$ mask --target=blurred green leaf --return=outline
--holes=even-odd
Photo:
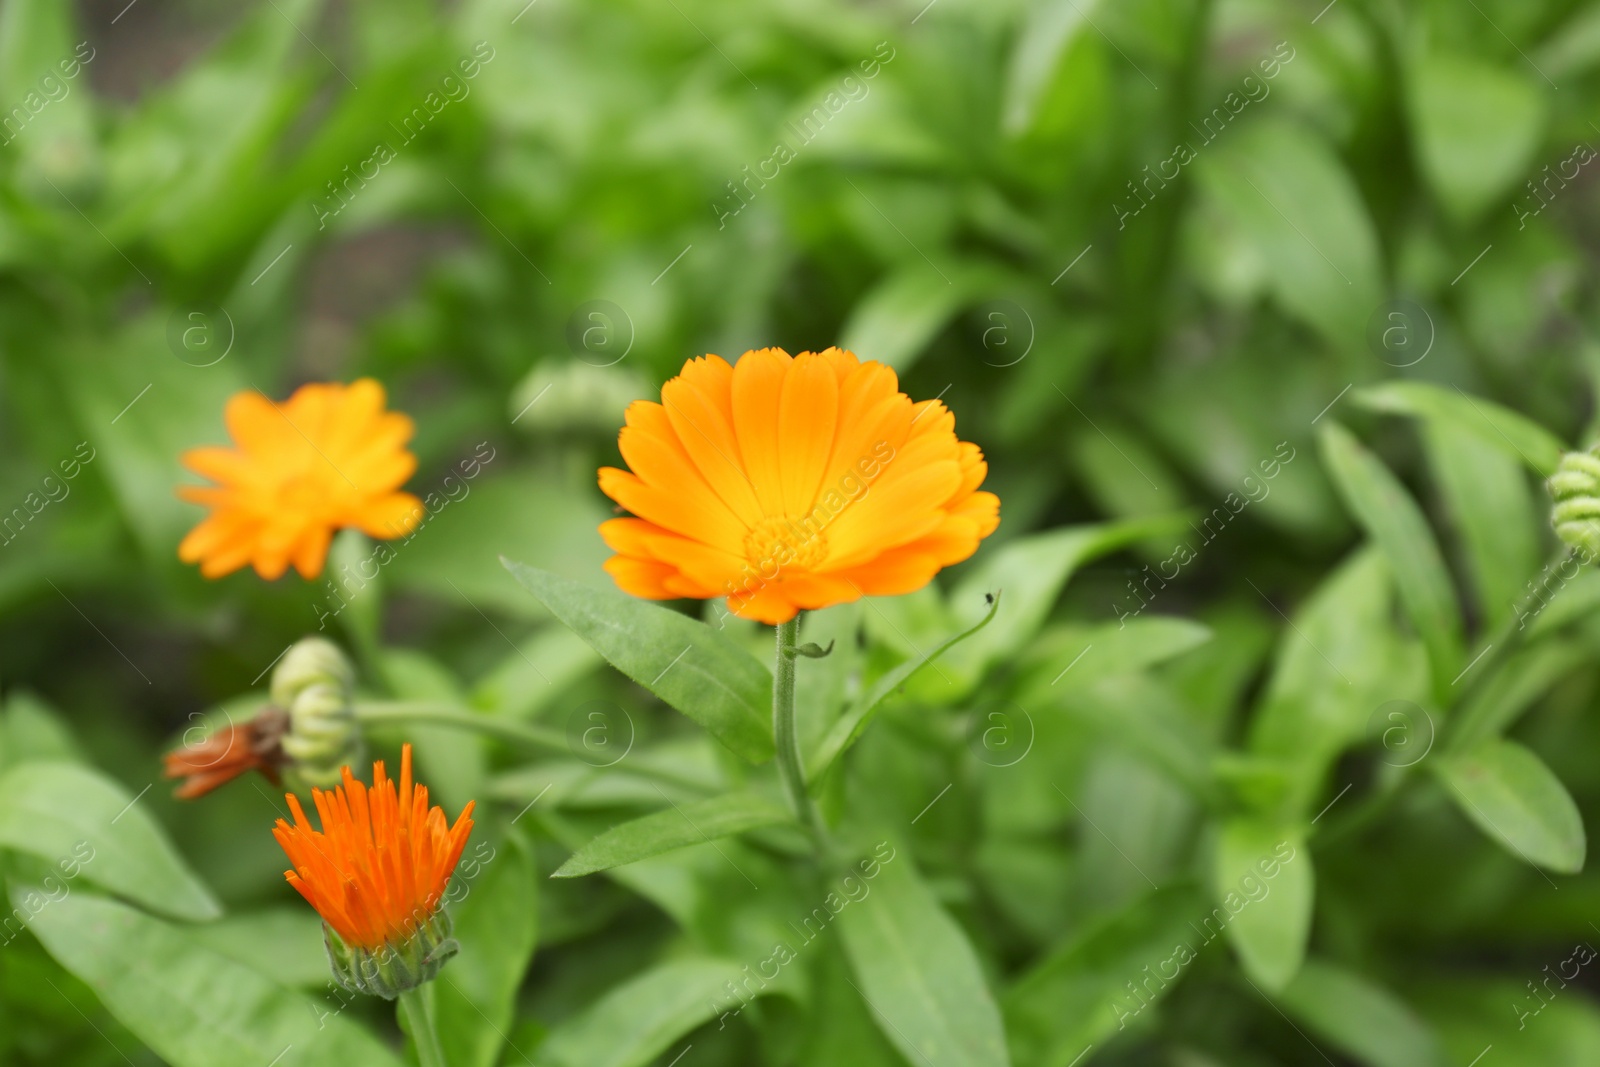
[[[1534,169],[1532,162],[1543,132],[1546,111],[1543,88],[1518,70],[1505,68],[1460,55],[1430,54],[1414,58],[1406,65],[1409,113],[1416,130],[1417,153],[1422,172],[1447,211],[1460,222],[1472,222]]]
[[[1445,564],[1423,514],[1396,477],[1337,422],[1331,420],[1319,430],[1324,459],[1348,507],[1387,559],[1403,604],[1429,652],[1435,698],[1444,704],[1463,657],[1461,612]]]
[[[1364,325],[1381,298],[1383,275],[1375,229],[1359,191],[1332,149],[1307,126],[1275,118],[1250,123],[1236,133],[1230,129],[1215,149],[1201,151],[1196,162],[1200,182],[1218,208],[1246,235],[1266,264],[1266,281],[1287,310],[1320,331],[1334,347],[1353,351],[1361,345]]]
[[[1283,1007],[1310,1030],[1370,1067],[1445,1067],[1449,1062],[1437,1037],[1415,1013],[1393,994],[1350,971],[1319,960],[1307,960],[1294,980],[1278,994]]]
[[[991,608],[985,596],[1003,593],[1003,604],[992,624],[944,658],[940,668],[956,676],[960,690],[968,690],[991,663],[1010,656],[1040,629],[1069,578],[1085,563],[1145,538],[1178,529],[1182,516],[1156,516],[1096,525],[1070,527],[1014,539],[967,571],[948,599],[955,625],[975,626]],[[944,701],[958,694],[940,694]]]
[[[1581,815],[1565,787],[1535,754],[1515,742],[1495,738],[1459,755],[1442,756],[1434,765],[1464,814],[1485,833],[1526,862],[1560,873],[1575,874],[1583,868],[1586,851],[1586,837]]]
[[[0,776],[0,845],[30,853],[67,873],[69,868],[87,880],[164,915],[191,920],[210,920],[221,915],[221,906],[175,850],[157,823],[138,804],[139,798],[96,771],[80,764],[41,762],[18,765]]]
[[[1211,914],[1226,917],[1226,932],[1247,974],[1271,992],[1281,990],[1296,976],[1305,957],[1313,912],[1315,880],[1303,829],[1255,817],[1236,817],[1221,825],[1211,872],[1213,892],[1218,906]]]
[[[1424,439],[1466,557],[1467,568],[1474,581],[1478,610],[1487,631],[1509,618],[1523,599],[1525,584],[1539,569],[1539,531],[1544,517],[1538,514],[1522,463],[1455,423],[1439,420],[1425,424]]]
[[[1210,941],[1197,935],[1196,923],[1203,917],[1208,903],[1193,885],[1185,884],[1156,889],[1100,920],[1053,950],[1026,972],[1003,997],[1007,1029],[1019,1061],[1063,1067],[1089,1047],[1125,1029],[1150,1004],[1161,998]]]
[[[564,1067],[643,1067],[669,1048],[677,1038],[717,1015],[718,1004],[733,1012],[738,1002],[726,990],[746,980],[740,968],[731,962],[704,958],[684,958],[653,966],[605,994],[579,1014],[556,1027],[538,1051],[539,1058]]]
[[[502,1049],[514,1017],[516,997],[533,955],[537,931],[537,886],[531,853],[518,837],[511,835],[499,841],[498,850],[482,839],[469,846],[445,899],[453,921],[454,935],[463,948],[440,975],[435,987],[435,1008],[442,1045],[448,1062],[459,1067],[491,1067],[519,1049]]]
[[[1490,400],[1425,382],[1390,382],[1358,389],[1352,395],[1352,399],[1371,409],[1439,421],[1449,421],[1476,434],[1485,442],[1520,460],[1541,477],[1547,477],[1555,472],[1565,447],[1559,439],[1543,427],[1522,415]]]
[[[349,998],[310,996],[283,988],[254,970],[193,942],[178,928],[117,903],[88,894],[75,893],[40,910],[29,925],[52,956],[93,990],[114,1016],[173,1067],[215,1067],[220,1063],[266,1064],[294,1048],[297,1062],[312,1067],[359,1064],[375,1067],[400,1067],[400,1061],[372,1036],[340,1012]],[[308,913],[304,922],[315,925],[315,917]],[[13,889],[13,902],[25,890]]]
[[[788,809],[756,794],[735,793],[685,805],[678,805],[620,824],[586,844],[557,869],[551,877],[572,878],[623,865],[676,849],[768,826],[791,822],[792,816]]]
[[[641,601],[617,591],[585,586],[501,557],[504,565],[522,586],[617,669],[710,731],[718,740],[747,761],[758,763],[771,757],[773,750],[770,725],[771,673],[724,633],[669,609]]]

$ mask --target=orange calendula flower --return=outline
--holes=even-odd
[[[226,405],[225,422],[236,447],[202,447],[184,453],[183,464],[218,484],[180,487],[181,498],[210,507],[213,513],[192,529],[179,546],[179,558],[187,563],[199,562],[203,576],[214,579],[251,564],[263,579],[276,579],[292,564],[304,579],[320,575],[333,531],[352,526],[375,538],[388,539],[408,534],[422,518],[422,504],[415,496],[398,490],[416,469],[416,458],[405,448],[415,429],[409,416],[385,410],[385,390],[374,380],[362,379],[350,384],[305,384],[281,405],[252,390],[235,394]]]
[[[749,351],[732,366],[715,354],[691,361],[662,388],[662,402],[636,401],[629,408],[618,446],[630,470],[604,468],[598,473],[601,490],[635,516],[605,521],[599,531],[616,554],[604,566],[624,591],[650,599],[726,597],[734,614],[768,623],[787,622],[801,610],[820,608],[870,595],[897,595],[921,589],[942,568],[967,559],[998,525],[999,499],[979,490],[988,469],[978,446],[956,438],[953,415],[938,399],[916,403],[900,392],[894,370],[837,348],[792,357],[779,348]]]
[[[383,761],[375,762],[370,790],[345,768],[342,785],[329,792],[314,788],[311,795],[323,829],[313,830],[295,794],[287,795],[295,823],[278,819],[273,834],[294,866],[285,878],[321,915],[335,975],[346,987],[392,998],[432,977],[456,948],[441,901],[471,831],[472,801],[450,826],[441,807],[429,807],[427,787],[413,784],[411,745],[403,746],[399,787],[386,775]]]

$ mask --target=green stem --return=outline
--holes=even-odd
[[[355,703],[355,713],[360,723],[373,725],[395,723],[441,726],[474,731],[508,741],[565,753],[570,752],[565,737],[553,731],[466,710],[447,704],[407,701],[371,701]]]
[[[421,1067],[448,1067],[442,1050],[427,993],[429,986],[425,984],[399,994],[399,1009],[405,1020],[405,1027],[416,1047]]]
[[[828,832],[820,814],[807,790],[796,725],[795,698],[796,666],[799,620],[798,616],[776,626],[776,658],[773,707],[773,731],[778,771],[797,817],[811,837],[819,856],[826,857],[829,850]]]
[[[425,726],[440,726],[477,732],[503,740],[570,756],[573,752],[566,738],[554,731],[463,709],[452,705],[417,701],[358,701],[354,706],[357,719],[364,725],[380,726],[405,724]],[[638,776],[653,779],[681,788],[705,793],[710,791],[706,782],[686,777],[633,760],[623,770]]]

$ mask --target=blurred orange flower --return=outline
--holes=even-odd
[[[373,951],[400,946],[432,920],[471,831],[474,802],[469,802],[451,827],[441,807],[429,807],[427,787],[413,784],[411,745],[403,746],[399,786],[386,776],[383,761],[375,762],[371,790],[344,768],[342,785],[329,792],[313,788],[312,796],[323,830],[312,829],[296,795],[286,796],[295,821],[278,820],[273,833],[294,867],[285,877],[347,946]]]
[[[225,422],[236,447],[202,447],[185,452],[182,463],[217,485],[179,487],[179,497],[213,509],[179,544],[179,558],[186,563],[199,563],[204,577],[217,578],[249,564],[265,580],[280,577],[291,563],[306,580],[320,575],[333,531],[352,526],[375,538],[391,539],[413,530],[424,513],[419,499],[398,490],[416,469],[416,458],[405,448],[415,429],[408,415],[386,411],[384,388],[372,379],[361,379],[348,386],[337,383],[304,385],[281,405],[252,390],[235,394],[226,405]]]
[[[605,521],[599,531],[616,554],[604,566],[623,590],[650,599],[726,597],[734,614],[768,623],[787,622],[800,611],[856,600],[861,596],[906,594],[926,585],[941,568],[967,559],[999,523],[997,496],[977,491],[988,471],[979,448],[955,437],[953,416],[938,399],[914,403],[900,391],[894,370],[837,348],[792,357],[779,348],[749,351],[732,366],[715,354],[691,361],[662,388],[662,403],[638,400],[629,407],[618,445],[630,470],[600,469],[600,489],[636,517]]]

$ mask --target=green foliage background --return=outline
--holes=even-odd
[[[604,0],[189,3],[4,0],[0,34],[0,859],[18,926],[0,927],[0,1064],[393,1064],[407,1055],[386,1006],[330,989],[314,916],[282,883],[275,790],[256,778],[180,806],[159,779],[159,753],[260,705],[273,658],[320,622],[357,654],[372,695],[443,702],[576,738],[571,752],[538,752],[439,728],[372,731],[380,755],[413,738],[427,779],[451,811],[476,796],[483,816],[459,878],[461,952],[435,990],[451,1064],[724,1065],[1591,1065],[1600,1061],[1600,986],[1578,943],[1600,941],[1600,882],[1584,871],[1584,817],[1600,804],[1595,717],[1600,579],[1562,567],[1541,486],[1564,448],[1591,444],[1600,355],[1592,336],[1600,6],[1565,0],[912,0]],[[941,396],[988,458],[1004,521],[975,558],[918,595],[813,613],[802,635],[836,650],[800,664],[801,734],[822,803],[854,865],[853,889],[811,861],[757,748],[723,717],[764,699],[770,632],[713,627],[561,583],[605,588],[595,466],[612,461],[623,408],[699,353],[839,345],[894,365],[913,398]],[[445,504],[343,612],[326,582],[203,581],[175,552],[199,510],[175,499],[183,448],[220,441],[228,394],[374,375],[418,422],[416,490]],[[731,706],[655,676],[684,632],[751,683]],[[582,743],[592,720],[633,746],[607,768]],[[623,646],[593,649],[588,615],[627,627]],[[926,655],[983,620],[990,624],[911,675]],[[329,577],[366,550],[343,540]]]

